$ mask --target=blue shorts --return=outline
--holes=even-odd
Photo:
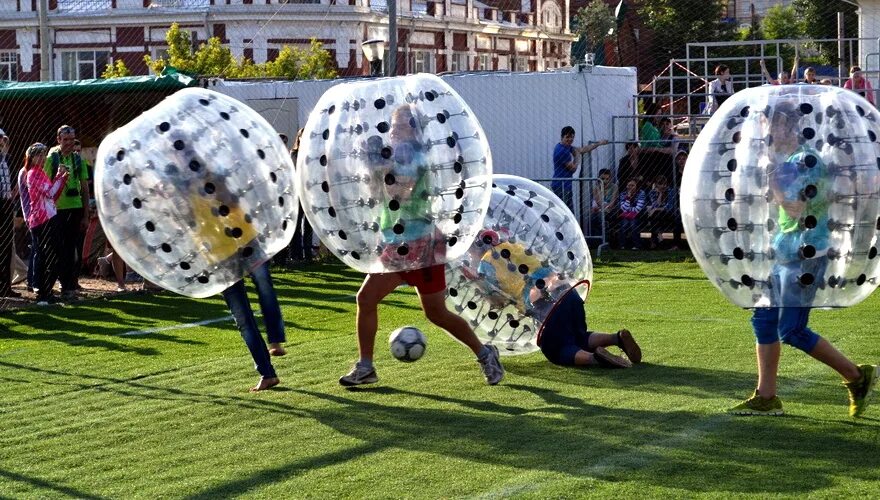
[[[588,350],[588,341],[591,333],[587,328],[586,316],[583,301],[574,289],[563,296],[550,315],[545,321],[539,343],[542,352],[549,361],[557,365],[574,366],[576,352]]]

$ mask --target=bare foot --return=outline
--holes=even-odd
[[[287,354],[287,352],[284,348],[280,343],[269,343],[269,355],[278,357],[283,356]]]
[[[279,384],[281,380],[277,377],[267,378],[262,376],[257,385],[249,389],[250,392],[258,392],[269,389]]]

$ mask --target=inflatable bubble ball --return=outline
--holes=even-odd
[[[305,215],[325,245],[347,265],[366,273],[403,271],[443,264],[462,255],[480,228],[489,198],[492,162],[486,137],[473,112],[462,98],[441,79],[432,75],[417,75],[344,83],[331,88],[323,95],[310,115],[303,134],[297,164],[299,186]]]
[[[95,171],[95,193],[99,217],[109,241],[127,263],[146,279],[172,291],[191,297],[206,297],[223,291],[287,245],[293,234],[298,208],[292,161],[278,133],[258,113],[239,101],[206,89],[191,88],[179,91],[106,137],[99,146]]]
[[[447,306],[468,320],[481,340],[496,345],[502,354],[524,354],[538,349],[537,340],[541,327],[562,295],[570,291],[585,299],[592,282],[592,261],[586,241],[575,216],[561,200],[547,188],[527,179],[508,175],[494,175],[489,207],[481,230],[465,255],[446,265],[447,287]]]
[[[689,245],[706,275],[727,298],[741,307],[846,307],[860,302],[876,288],[878,276],[878,233],[880,222],[880,115],[870,103],[851,91],[829,86],[789,85],[752,88],[739,92],[727,99],[698,136],[685,168],[680,193],[682,219]]]

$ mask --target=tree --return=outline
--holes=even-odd
[[[220,76],[230,78],[267,78],[314,79],[333,78],[337,76],[335,66],[330,55],[317,40],[311,39],[308,50],[284,46],[275,60],[258,64],[247,58],[237,59],[228,47],[223,46],[218,37],[212,37],[193,51],[190,32],[180,29],[178,24],[174,23],[166,34],[167,58],[152,59],[148,54],[144,56],[145,63],[156,73],[160,73],[169,65],[183,73],[202,76]]]
[[[107,79],[125,77],[132,76],[130,71],[125,64],[123,60],[119,59],[114,63],[107,64],[100,78]]]
[[[578,10],[574,20],[576,27],[576,33],[586,38],[590,45],[594,46],[605,40],[609,35],[609,31],[616,27],[616,19],[612,11],[603,0],[591,0],[590,3]]]
[[[665,60],[684,57],[686,50],[686,43],[691,42],[703,42],[725,40],[732,40],[735,36],[734,26],[721,22],[722,2],[710,0],[644,0],[638,9],[638,13],[647,27],[654,32],[654,54],[656,59]]]
[[[802,22],[805,35],[809,38],[816,39],[832,39],[837,37],[837,12],[844,12],[844,19],[845,37],[853,38],[858,36],[858,22],[857,7],[848,2],[841,0],[793,0],[792,5],[798,17]],[[820,63],[835,65],[839,64],[836,42],[821,42],[817,44],[820,55]]]
[[[799,19],[795,9],[791,6],[774,5],[768,9],[761,23],[762,32],[766,38],[775,40],[782,39],[799,39],[804,35],[803,24]]]

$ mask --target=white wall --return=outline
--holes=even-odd
[[[456,74],[443,76],[444,80],[461,95],[474,111],[488,137],[494,161],[494,171],[536,179],[552,177],[552,149],[559,141],[561,128],[569,124],[576,129],[576,145],[603,139],[612,140],[612,115],[633,115],[633,96],[638,88],[634,68],[593,67],[591,72],[498,73]],[[299,108],[298,113],[299,127],[306,123],[309,114],[323,92],[341,80],[331,81],[266,82],[232,82],[214,81],[209,88],[246,102],[250,99],[297,99]],[[593,151],[593,173],[602,167],[611,167],[623,153],[623,143],[633,139],[631,122],[620,119],[615,124],[618,147],[606,146]]]

